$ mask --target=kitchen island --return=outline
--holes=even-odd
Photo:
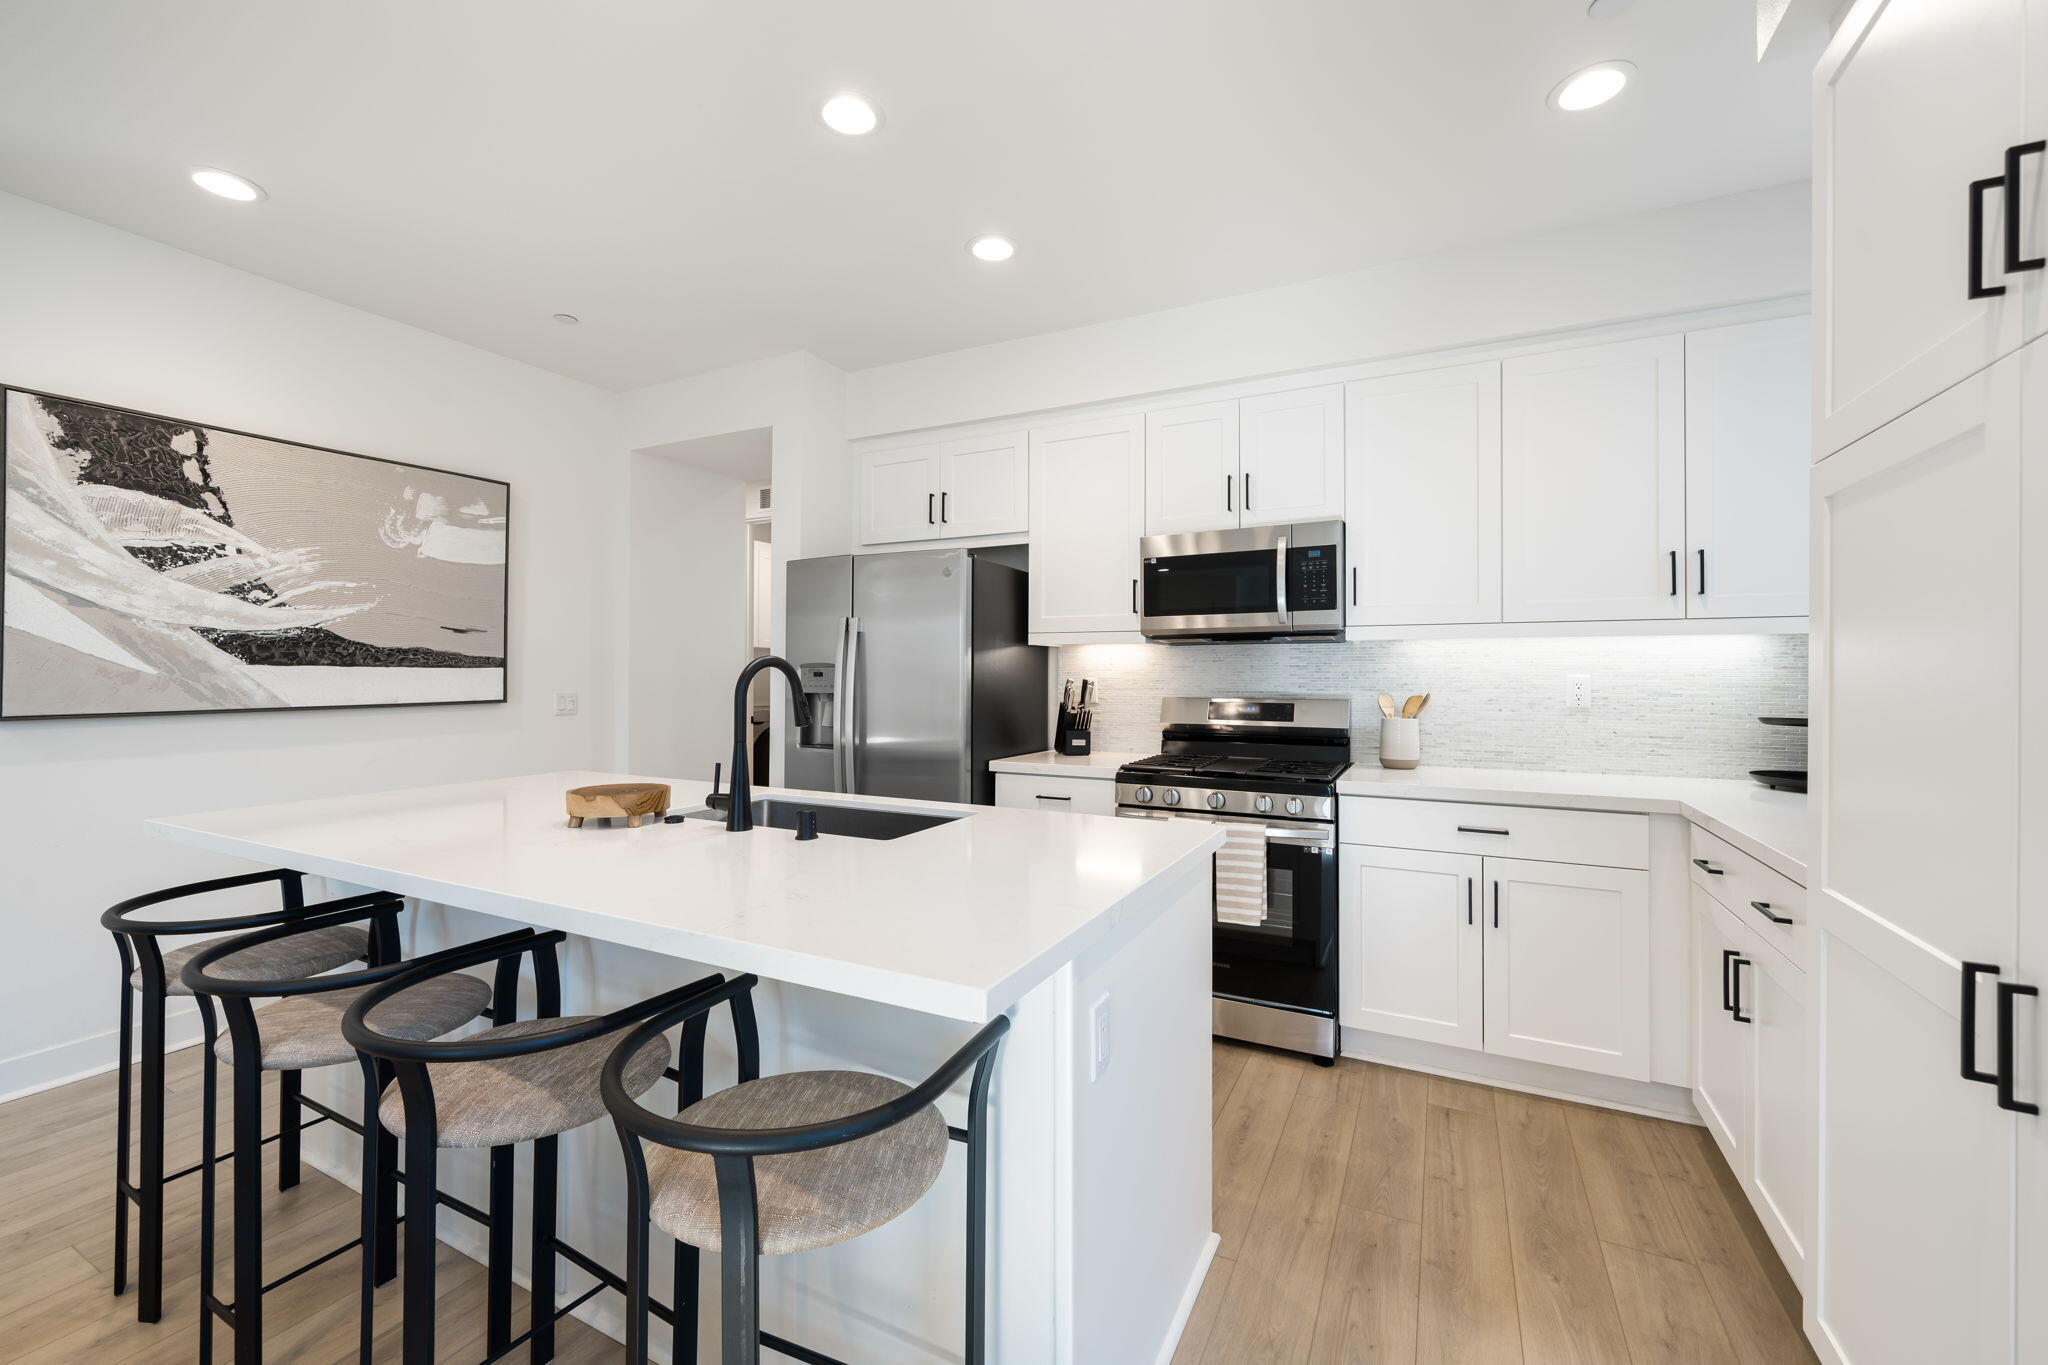
[[[822,835],[808,842],[771,826],[730,834],[714,820],[566,828],[562,795],[568,787],[641,779],[595,772],[562,772],[149,820],[151,835],[328,879],[336,895],[358,887],[394,891],[423,903],[409,918],[410,954],[522,925],[564,930],[564,1013],[608,1010],[713,970],[759,974],[764,1072],[837,1066],[921,1078],[990,1017],[1012,1016],[995,1087],[992,1177],[992,1360],[1017,1364],[1167,1361],[1215,1246],[1210,1222],[1209,1009],[1210,856],[1222,836],[1209,826],[758,790],[756,797],[944,816],[948,821],[892,840]],[[963,1304],[964,1161],[955,1154],[935,1190],[900,1220],[852,1243],[764,1263],[764,1327],[848,1361],[958,1360]],[[617,1268],[624,1263],[623,1178],[610,1125],[597,1124],[564,1139],[564,1239]],[[448,1160],[444,1189],[482,1188],[483,1163]],[[617,1297],[599,1294],[578,1315],[618,1335]],[[703,807],[706,783],[670,780],[677,813]],[[352,1181],[352,1147],[308,1152],[338,1178]],[[705,1346],[716,1340],[715,1261],[707,1260]],[[444,1236],[473,1251],[472,1230],[446,1219]],[[712,1083],[730,1080],[730,1051],[713,1063]],[[319,1080],[346,1094],[345,1067]],[[958,1123],[965,1089],[942,1108]],[[565,1299],[588,1283],[571,1275]]]

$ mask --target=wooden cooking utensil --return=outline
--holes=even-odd
[[[1413,718],[1418,716],[1429,701],[1430,694],[1426,693],[1411,696],[1403,706],[1401,714],[1406,718]]]
[[[1391,695],[1383,692],[1378,695],[1378,702],[1384,718],[1394,718],[1398,715]]]

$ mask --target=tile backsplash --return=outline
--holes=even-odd
[[[1807,638],[1803,634],[1391,641],[1352,644],[1130,645],[1069,646],[1058,650],[1055,676],[1097,679],[1097,749],[1156,751],[1161,697],[1344,694],[1351,698],[1355,753],[1362,762],[1377,762],[1377,694],[1432,693],[1422,724],[1424,765],[1741,778],[1754,768],[1805,767],[1805,730],[1761,725],[1757,717],[1807,715]],[[1576,709],[1566,706],[1567,677],[1591,675],[1591,706]]]

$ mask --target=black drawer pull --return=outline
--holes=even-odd
[[[1984,198],[1989,189],[2005,185],[2005,177],[1999,176],[1972,182],[1970,190],[1968,248],[1970,255],[1968,265],[1968,298],[1975,299],[1999,296],[2007,293],[2004,285],[1986,285],[1983,280],[1983,264],[1985,207]]]
[[[927,520],[929,525],[936,525],[936,494],[928,492],[928,499]]]
[[[2022,219],[2023,212],[2021,162],[2028,156],[2048,151],[2048,141],[2037,141],[2008,147],[2005,154],[2006,173],[2003,179],[2007,189],[2004,199],[2005,238],[2004,247],[2004,268],[2007,273],[2038,270],[2048,264],[2048,257],[2022,258],[2021,253]]]
[[[1693,858],[1694,865],[1711,875],[1725,875],[1725,870],[1711,866],[1705,858]]]
[[[1501,836],[1508,836],[1512,833],[1508,828],[1480,827],[1460,825],[1456,827],[1457,832]]]
[[[2014,1002],[2018,995],[2038,996],[2038,989],[2033,985],[2003,982],[1998,984],[1997,1021],[1998,1064],[1997,1091],[1998,1103],[2001,1108],[2013,1112],[2037,1116],[2041,1112],[2037,1103],[2015,1099],[2014,1030]]]
[[[1678,554],[1677,550],[1670,550],[1669,555],[1670,584],[1669,595],[1676,598],[1679,594],[1678,577]]]
[[[1772,923],[1783,926],[1789,926],[1795,922],[1793,918],[1777,915],[1772,909],[1770,903],[1761,901],[1752,901],[1750,906]]]
[[[1723,996],[1722,1009],[1726,1012],[1732,1012],[1730,989],[1730,963],[1740,955],[1738,950],[1722,949],[1722,990]]]
[[[1467,921],[1470,926],[1475,923],[1475,878],[1467,877]]]
[[[1496,929],[1500,928],[1500,883],[1495,879],[1492,883],[1492,897],[1493,901],[1492,918],[1492,927]]]
[[[1053,795],[1040,793],[1034,795],[1036,800],[1070,801],[1074,798],[1069,795]]]
[[[1977,979],[1981,974],[2000,975],[2000,970],[1996,965],[1974,962],[1962,962],[1960,1074],[1965,1079],[1993,1085],[1999,1084],[1999,1075],[1978,1070],[1976,1063]]]
[[[1741,996],[1741,967],[1753,965],[1751,960],[1736,955],[1730,963],[1731,997],[1729,1012],[1736,1021],[1751,1024],[1755,1022],[1753,1017],[1742,1013],[1743,1004]]]

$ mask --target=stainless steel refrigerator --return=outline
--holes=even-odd
[[[788,564],[786,651],[812,704],[813,722],[801,731],[784,720],[784,785],[790,788],[985,804],[994,796],[988,761],[1048,747],[1048,649],[1026,644],[1026,573],[971,550],[955,549],[807,559]]]

